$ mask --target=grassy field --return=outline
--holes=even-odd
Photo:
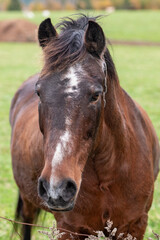
[[[116,11],[110,15],[107,16],[107,13],[103,11],[83,11],[83,13],[90,15],[88,16],[106,15],[100,22],[105,32],[107,37],[111,39],[126,40],[134,40],[149,41],[160,42],[160,33],[159,29],[160,23],[160,11],[127,11]],[[59,18],[66,16],[70,16],[76,12],[71,11],[67,12],[63,11],[56,11],[51,13],[52,22],[55,24],[59,21]],[[23,13],[19,12],[7,13],[9,12],[0,12],[0,20],[6,19],[17,18],[25,18]],[[42,13],[36,12],[35,17],[31,20],[37,24],[39,24],[43,19]],[[79,13],[78,10],[76,13]]]
[[[12,174],[9,146],[10,140],[10,128],[8,119],[10,103],[13,96],[18,86],[27,78],[41,69],[41,50],[36,44],[4,43],[0,43],[0,216],[11,218],[13,218],[15,205],[17,197],[17,188],[14,182]],[[160,53],[160,48],[156,47],[115,46],[113,46],[111,52],[119,74],[121,84],[127,92],[143,106],[148,113],[155,127],[160,139]],[[151,41],[160,41],[160,35],[159,26],[160,20],[160,16],[159,12],[133,12],[121,11],[115,13],[109,17],[101,20],[103,26],[108,37],[119,39],[139,39]],[[149,223],[146,233],[146,237],[152,236],[152,228],[155,232],[160,233],[160,176],[155,186],[155,194],[153,204],[149,216]],[[10,239],[10,234],[12,227],[10,223],[0,220],[0,240]],[[0,13],[0,19],[5,19],[15,17],[20,17],[20,14],[15,13],[11,14],[5,13]],[[58,17],[69,14],[65,12],[51,13],[56,23]],[[46,226],[52,226],[52,216],[48,214],[45,223]],[[34,20],[38,24],[42,19],[40,12]],[[45,237],[37,233],[33,239],[45,239]],[[138,26],[138,19],[143,20]]]

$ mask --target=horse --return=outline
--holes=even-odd
[[[12,162],[14,177],[19,189],[19,198],[17,208],[17,216],[22,216],[25,223],[33,223],[39,210],[42,209],[53,214],[57,222],[57,228],[78,233],[74,239],[86,239],[84,235],[95,234],[95,231],[103,231],[106,237],[108,233],[105,228],[107,220],[111,220],[117,229],[116,239],[120,233],[130,234],[138,240],[143,239],[147,224],[148,212],[152,203],[154,187],[154,182],[158,174],[160,153],[159,141],[153,126],[148,116],[138,103],[134,101],[120,85],[115,66],[109,51],[107,42],[103,30],[98,22],[98,17],[89,17],[81,14],[77,19],[67,18],[62,20],[55,28],[52,24],[50,18],[44,20],[40,25],[38,31],[38,39],[44,55],[44,64],[41,72],[31,77],[23,83],[16,93],[12,101],[10,113],[10,123],[12,128],[11,147]],[[23,240],[31,240],[31,226],[25,225],[23,231]],[[73,239],[67,232],[61,239]],[[57,34],[57,28],[61,30]]]

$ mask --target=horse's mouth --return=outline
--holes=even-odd
[[[73,199],[73,200],[65,204],[64,203],[62,204],[50,204],[49,202],[45,203],[46,207],[49,208],[50,212],[51,211],[61,212],[70,211],[74,208],[75,204],[75,199]]]
[[[71,211],[74,207],[74,203],[73,201],[70,205],[64,208],[65,207],[50,207],[48,208],[52,211],[60,212]]]

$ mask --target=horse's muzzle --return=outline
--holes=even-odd
[[[55,186],[51,188],[50,184],[49,183],[46,179],[40,177],[38,181],[38,193],[40,198],[43,199],[50,210],[55,211],[68,211],[72,210],[74,206],[75,198],[77,190],[76,183],[72,180],[68,178],[64,179],[61,181]]]

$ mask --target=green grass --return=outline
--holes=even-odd
[[[116,64],[120,78],[121,83],[124,88],[129,92],[134,99],[142,105],[149,115],[154,124],[160,139],[160,79],[160,48],[156,47],[131,47],[127,46],[123,47],[114,47],[112,54]]]
[[[112,39],[125,40],[134,40],[149,41],[160,42],[160,33],[159,29],[160,23],[160,11],[150,11],[152,10],[144,11],[128,11],[123,10],[119,11],[116,11],[107,17],[106,17],[100,21],[106,33],[106,36]],[[53,11],[51,14],[52,22],[55,24],[60,20],[58,19],[64,16],[68,16],[75,13],[75,11]],[[0,12],[0,20],[6,19],[19,18],[25,18],[22,12],[11,12],[13,13],[5,12]],[[37,24],[39,24],[43,19],[41,12],[36,12],[35,17],[31,20]],[[106,11],[83,11],[84,13],[95,16],[101,14],[105,14],[106,16]]]
[[[41,69],[41,50],[36,44],[4,43],[0,43],[0,216],[11,218],[13,218],[17,195],[17,188],[14,182],[12,174],[11,162],[9,146],[10,142],[9,109],[11,100],[18,86],[31,75],[37,72]],[[143,106],[148,113],[155,127],[160,139],[160,69],[159,65],[160,61],[160,48],[156,47],[142,47],[120,46],[113,46],[112,55],[117,68],[121,84],[128,93]],[[131,12],[123,11],[119,11],[101,21],[106,34],[109,37],[117,39],[137,39],[159,41],[160,37],[159,25],[160,21],[160,12],[146,11]],[[146,234],[147,237],[151,236],[151,229],[160,234],[160,189],[158,185],[160,185],[160,175],[155,186],[155,194],[153,204],[149,216],[149,223]],[[0,219],[0,240],[5,240],[9,238],[12,225]],[[15,18],[23,16],[19,13],[2,13],[0,15],[0,19]],[[69,15],[69,12],[54,12],[52,14],[55,24],[60,16]],[[48,226],[52,226],[52,216],[47,214],[45,225]],[[39,23],[42,19],[41,14],[37,12],[34,22]],[[34,239],[45,239],[45,237],[35,233]],[[42,220],[41,217],[39,224]]]

